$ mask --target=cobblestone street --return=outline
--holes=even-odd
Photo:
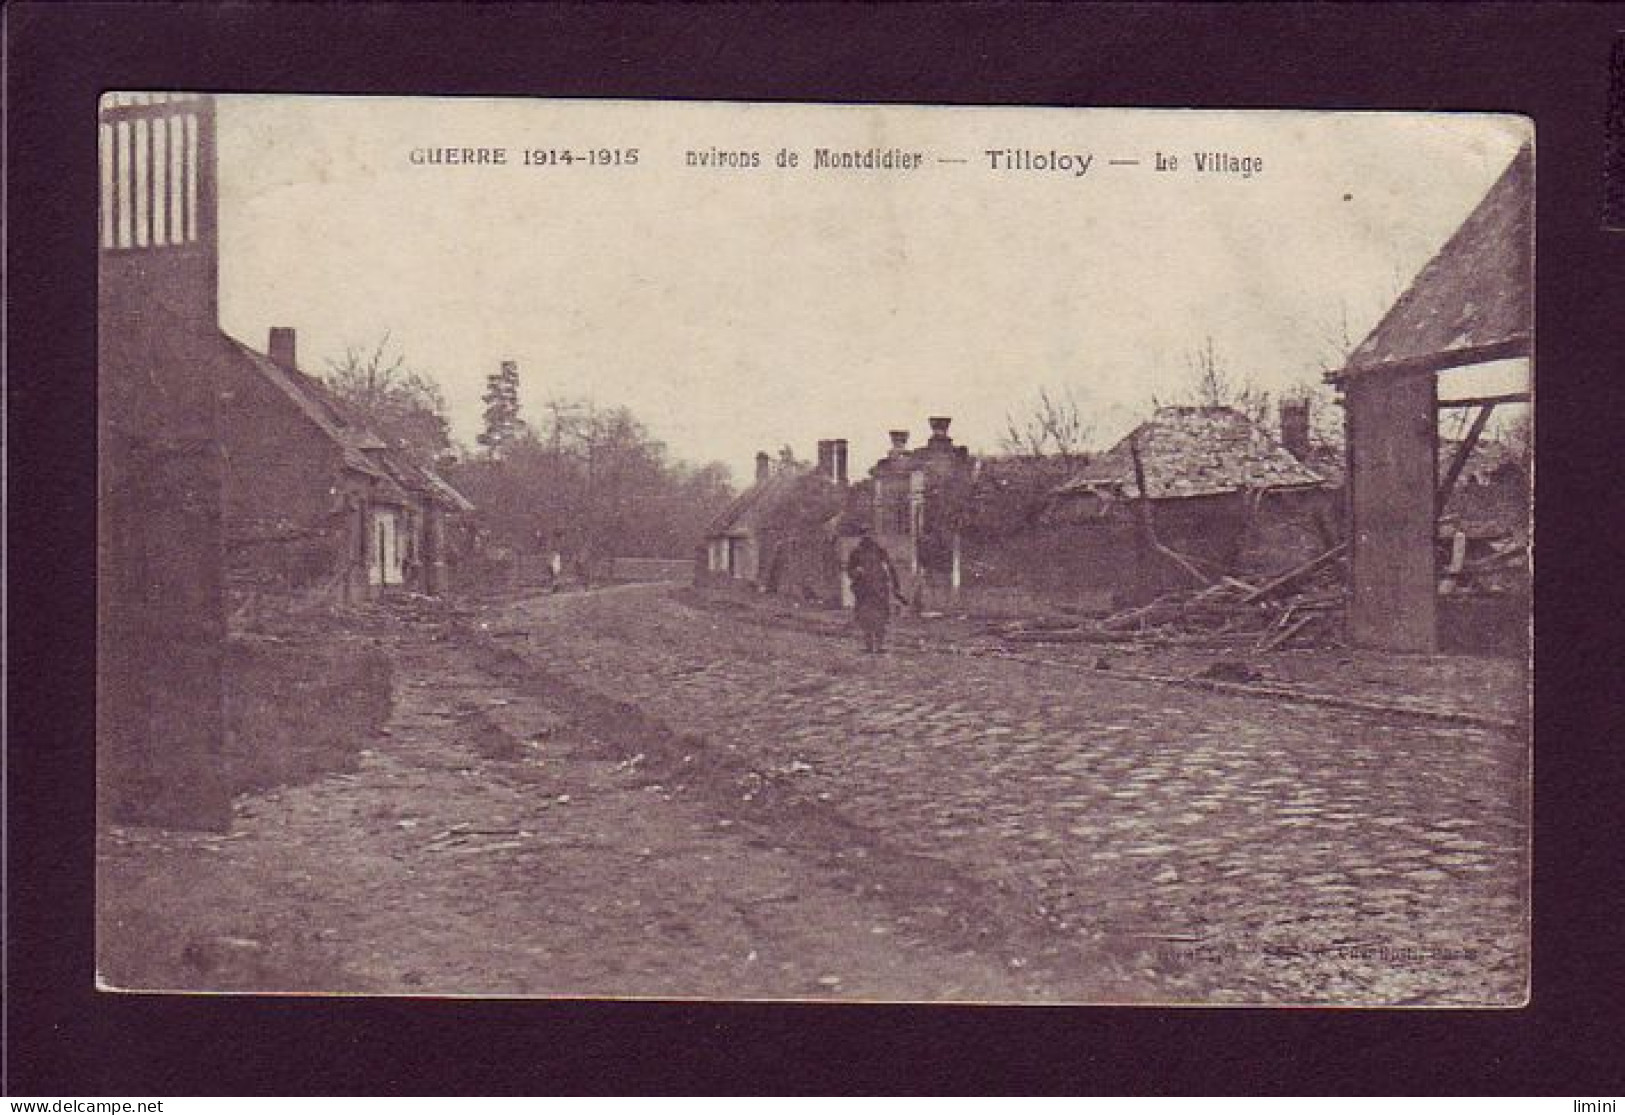
[[[109,826],[101,842],[101,977],[111,987],[453,994],[1100,1003],[1512,1004],[1524,997],[1526,753],[1513,734],[1138,680],[1078,667],[953,653],[952,644],[916,642],[875,658],[855,642],[721,610],[673,586],[630,586],[486,605],[473,612],[376,609],[353,617],[353,633],[390,660],[394,698],[378,735],[355,739],[353,763],[237,796],[229,835]]]
[[[800,856],[858,856],[871,864],[853,885],[884,877],[886,861],[903,862],[917,879],[939,868],[950,881],[936,903],[909,895],[919,917],[945,916],[997,951],[1000,935],[1026,935],[1002,948],[1007,965],[1038,968],[1048,993],[1198,1001],[1509,1004],[1523,999],[1527,771],[1522,741],[1489,729],[1431,725],[1097,676],[1083,671],[901,648],[878,660],[859,653],[855,643],[746,623],[686,606],[669,587],[531,600],[492,611],[481,620],[484,638],[529,667],[623,703],[679,734],[691,751],[721,764],[737,810],[765,826],[784,816],[783,847]],[[1087,992],[1071,965],[1093,963],[1113,976]],[[795,819],[807,811],[839,821],[815,825],[799,844]]]

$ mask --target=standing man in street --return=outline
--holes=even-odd
[[[883,653],[886,630],[889,621],[892,598],[903,601],[897,573],[885,551],[866,530],[848,559],[847,568],[855,604],[855,620],[863,638],[865,651],[869,653]]]

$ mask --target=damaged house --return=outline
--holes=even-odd
[[[1238,410],[1222,406],[1166,406],[1058,488],[1044,516],[1045,551],[1052,563],[1050,590],[1110,588],[1126,600],[1141,600],[1225,574],[1265,576],[1292,568],[1334,544],[1337,527],[1336,497],[1324,479]]]
[[[872,485],[870,524],[877,542],[887,551],[898,573],[903,593],[918,609],[942,607],[958,601],[963,582],[964,561],[961,516],[975,466],[966,447],[956,445],[949,434],[950,416],[928,417],[931,433],[925,444],[910,451],[908,430],[890,430],[890,450],[870,470]]]
[[[227,596],[232,588],[260,591],[331,587],[358,594],[397,585],[431,590],[444,586],[444,551],[437,546],[443,517],[468,505],[436,476],[372,436],[323,386],[294,369],[292,334],[274,332],[268,357],[233,340],[220,327],[217,121],[213,99],[194,94],[106,94],[99,108],[100,207],[98,213],[98,791],[108,816],[147,824],[220,830],[230,827],[233,784],[227,748],[253,740],[243,695],[272,691],[275,681],[315,669],[325,686],[342,688],[371,669],[365,657],[332,647],[261,644],[251,649],[231,631]]]
[[[853,603],[844,565],[863,530],[869,529],[891,557],[906,596],[920,608],[945,603],[957,596],[961,580],[961,541],[957,521],[957,504],[973,470],[968,450],[952,442],[949,417],[930,417],[931,435],[923,446],[908,449],[908,430],[891,430],[889,451],[872,466],[868,480],[848,483],[848,444],[843,438],[819,442],[817,466],[802,465],[786,450],[775,463],[766,453],[758,453],[756,481],[710,524],[700,556],[700,582],[708,584],[740,583],[826,607],[850,607]]]
[[[1501,362],[1528,360],[1533,352],[1533,152],[1527,144],[1516,153],[1496,182],[1340,368],[1326,376],[1343,397],[1347,419],[1351,565],[1348,627],[1355,645],[1391,651],[1434,653],[1445,643],[1479,643],[1474,631],[1487,623],[1504,637],[1527,638],[1529,477],[1525,471],[1502,471],[1500,481],[1516,499],[1511,514],[1521,521],[1494,552],[1475,559],[1460,521],[1476,517],[1484,492],[1463,496],[1460,482],[1497,406],[1531,402],[1529,389],[1480,395],[1441,389],[1443,373],[1476,369],[1476,377]],[[1461,441],[1442,454],[1439,413],[1444,410],[1468,411],[1474,415]],[[1513,568],[1518,574],[1510,591],[1489,583],[1473,596],[1460,592],[1464,572],[1504,573]]]

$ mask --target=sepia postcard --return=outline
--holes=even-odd
[[[1529,1000],[1534,130],[1525,117],[1483,114],[226,95],[127,91],[101,98],[97,984],[108,991],[978,1003],[1518,1007]]]

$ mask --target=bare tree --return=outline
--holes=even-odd
[[[1064,459],[1072,459],[1084,455],[1094,431],[1093,423],[1084,417],[1084,411],[1073,388],[1067,387],[1055,392],[1041,387],[1029,412],[1020,418],[1007,414],[1005,432],[1001,438],[1001,446],[1005,452],[1018,456],[1043,457],[1052,455]]]
[[[1532,416],[1527,404],[1520,404],[1509,408],[1510,413],[1501,424],[1497,434],[1498,438],[1526,465],[1532,459],[1534,438]]]
[[[1211,336],[1207,335],[1199,346],[1186,353],[1187,385],[1175,402],[1180,405],[1234,408],[1257,424],[1267,426],[1273,423],[1273,401],[1269,392],[1258,387],[1248,376],[1234,374]],[[1160,405],[1159,400],[1153,395],[1152,404]]]
[[[327,360],[326,385],[358,411],[377,434],[429,461],[451,447],[442,391],[431,375],[408,368],[404,352],[394,350],[387,331],[371,349],[351,345],[340,360]]]
[[[1319,324],[1319,335],[1321,354],[1318,359],[1319,370],[1323,373],[1335,372],[1343,367],[1352,353],[1357,343],[1351,331],[1347,298],[1339,298],[1337,317],[1333,320],[1322,320]]]

